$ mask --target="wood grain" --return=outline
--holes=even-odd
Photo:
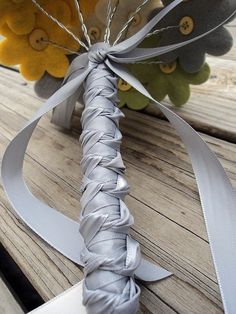
[[[142,251],[146,257],[173,272],[174,276],[161,282],[150,285],[142,285],[141,313],[165,314],[170,313],[222,313],[222,305],[213,265],[195,181],[189,161],[181,142],[168,123],[150,116],[125,110],[127,118],[122,122],[122,131],[124,135],[122,150],[127,169],[127,176],[132,191],[126,201],[135,219],[135,224],[131,233],[141,244]],[[80,131],[78,121],[74,121],[78,127],[71,133],[63,132],[49,123],[49,114],[40,124],[29,147],[26,159],[25,170],[26,179],[35,195],[75,220],[79,214],[79,184],[82,176],[79,164],[81,153],[78,141]],[[1,188],[0,193],[0,240],[44,299],[48,300],[83,278],[81,270],[34,235],[9,211],[9,205]],[[16,72],[1,69],[0,84],[0,135],[0,148],[1,156],[9,141],[42,103],[34,94],[30,85],[26,85]],[[236,185],[236,171],[235,165],[236,145],[209,136],[202,135],[220,158],[235,187]]]
[[[22,314],[24,313],[12,294],[9,290],[4,282],[0,276],[0,313],[3,314]]]

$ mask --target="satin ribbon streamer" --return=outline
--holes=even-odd
[[[190,40],[177,44],[163,47],[142,49],[137,47],[158,22],[183,0],[175,0],[154,17],[143,29],[130,38],[113,47],[107,45],[103,43],[94,45],[89,52],[77,57],[73,62],[63,86],[42,106],[34,116],[9,144],[3,158],[2,165],[2,182],[12,206],[20,218],[38,235],[63,254],[73,261],[81,265],[80,253],[84,246],[84,242],[79,232],[79,224],[41,202],[31,194],[23,179],[23,162],[26,149],[33,132],[42,116],[57,107],[65,105],[67,100],[79,95],[82,91],[82,83],[95,67],[94,58],[105,65],[114,73],[126,81],[142,94],[151,99],[169,120],[181,138],[191,159],[198,186],[213,258],[224,306],[225,312],[229,314],[236,314],[236,300],[235,296],[236,286],[236,194],[222,166],[202,138],[179,116],[155,100],[135,77],[130,74],[121,64],[136,62],[158,56],[186,45],[201,38],[226,23],[226,20],[209,31]],[[141,265],[136,271],[136,277],[146,281],[153,281],[167,277],[170,273],[142,259]],[[231,18],[236,12],[235,10],[227,20]]]

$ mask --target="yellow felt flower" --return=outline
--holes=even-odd
[[[16,33],[21,35],[24,34],[31,32],[35,24],[35,16],[36,8],[33,4],[31,0],[0,0],[0,27],[1,27],[6,23],[12,31]]]
[[[81,6],[81,8],[84,15],[85,13],[85,20],[88,16],[89,17],[90,14],[94,12],[96,5],[98,1],[99,0],[89,0],[91,1],[85,0],[80,0]]]
[[[71,29],[75,35],[79,35],[79,37],[82,33],[81,26],[74,0],[65,0],[69,6],[70,6],[72,14],[72,22]],[[87,23],[88,20],[93,13],[94,13],[96,4],[100,0],[81,0],[79,1],[82,14],[85,21]]]
[[[37,80],[41,78],[46,71],[53,76],[59,78],[64,77],[69,66],[69,62],[67,57],[68,51],[62,48],[56,47],[48,42],[52,42],[65,47],[76,52],[79,48],[79,45],[74,39],[51,20],[42,12],[38,12],[33,30],[29,34],[23,35],[18,35],[12,32],[8,26],[4,25],[1,30],[1,33],[6,37],[0,44],[0,63],[7,65],[20,65],[20,71],[25,78],[29,80]],[[59,0],[47,0],[47,2],[44,6],[45,10],[65,25],[70,24],[71,18],[71,9],[65,1]]]

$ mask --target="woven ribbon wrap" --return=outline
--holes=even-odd
[[[82,117],[82,129],[81,142],[83,149],[83,159],[81,163],[84,174],[82,189],[83,195],[81,199],[82,215],[80,230],[85,242],[86,247],[83,252],[83,260],[85,267],[84,300],[88,313],[134,313],[138,308],[139,287],[135,283],[133,278],[135,269],[139,266],[141,258],[138,243],[131,239],[128,233],[130,227],[133,223],[133,219],[123,200],[129,188],[123,176],[125,168],[120,154],[121,134],[119,130],[119,119],[124,116],[117,107],[117,79],[103,62],[103,49],[89,52],[89,59],[92,64],[93,69],[86,79],[84,99],[85,107]]]
[[[172,10],[184,0],[175,0],[154,17],[144,28],[128,39],[112,47],[104,43],[94,45],[89,52],[79,56],[73,61],[63,86],[47,101],[10,143],[4,155],[2,163],[2,179],[5,190],[13,207],[20,218],[35,232],[51,245],[66,256],[80,265],[85,266],[84,300],[89,314],[107,313],[112,314],[129,314],[136,313],[138,308],[138,299],[140,291],[134,280],[134,275],[143,281],[153,281],[167,277],[170,273],[140,258],[139,245],[128,234],[129,227],[134,222],[123,200],[128,191],[128,186],[123,177],[124,167],[120,154],[121,135],[118,126],[121,114],[117,106],[117,77],[122,78],[140,92],[154,102],[171,123],[181,138],[191,159],[193,168],[197,181],[212,253],[225,310],[229,314],[236,314],[236,277],[235,273],[236,265],[236,194],[223,168],[214,154],[203,140],[186,122],[173,112],[153,99],[141,83],[124,68],[120,64],[140,61],[159,56],[179,48],[207,35],[222,25],[236,13],[236,2],[234,12],[229,12],[220,25],[190,40],[170,46],[155,48],[137,48],[151,30]],[[81,225],[41,202],[31,194],[23,179],[23,162],[28,143],[34,130],[42,116],[53,109],[65,112],[71,98],[77,99],[85,83],[85,110],[82,117],[83,131],[81,138],[84,155],[82,162],[84,177],[82,186],[83,196],[81,201],[82,207],[82,221]],[[72,114],[73,108],[68,110]]]

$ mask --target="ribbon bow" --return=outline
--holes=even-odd
[[[80,254],[85,244],[79,232],[79,224],[41,202],[31,194],[23,178],[23,161],[28,144],[33,132],[42,116],[56,108],[63,108],[62,104],[72,97],[77,99],[82,90],[82,85],[85,79],[98,64],[103,63],[114,73],[131,85],[142,94],[151,99],[167,118],[180,136],[191,159],[193,168],[197,181],[203,210],[214,262],[226,313],[233,314],[236,310],[236,300],[235,296],[236,286],[236,240],[235,236],[236,224],[236,194],[224,170],[214,154],[200,136],[181,118],[166,107],[155,101],[141,83],[121,65],[141,61],[161,55],[191,43],[210,33],[227,22],[224,21],[213,29],[190,40],[180,43],[163,47],[143,49],[137,47],[155,26],[162,19],[183,0],[175,0],[154,17],[147,25],[132,37],[112,47],[104,43],[95,44],[88,52],[77,57],[71,65],[63,86],[39,109],[34,116],[16,136],[11,142],[7,148],[2,161],[2,179],[4,187],[12,206],[18,215],[34,232],[67,257],[78,264],[83,265]],[[146,281],[154,281],[169,276],[169,272],[146,261],[142,261],[134,274],[139,278]],[[235,11],[229,18],[235,15]]]

